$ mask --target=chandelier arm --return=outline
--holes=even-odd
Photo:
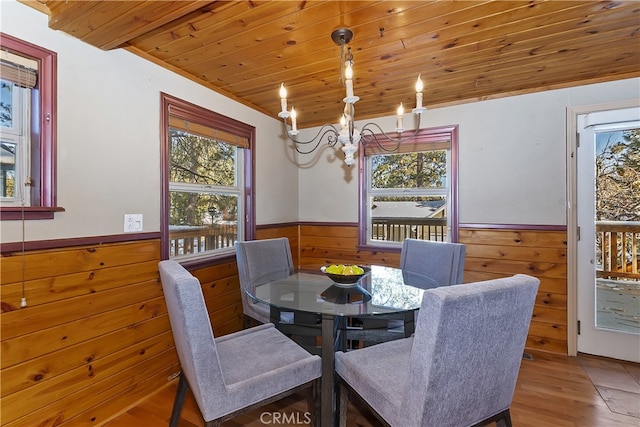
[[[395,137],[391,136],[382,130],[382,128],[377,124],[373,122],[366,123],[362,128],[361,133],[364,146],[374,141],[383,151],[389,152],[393,152],[397,151],[401,143],[407,141],[411,140],[416,137],[417,133],[421,130],[420,123],[421,114],[418,114],[418,123],[411,135]],[[377,135],[382,135],[387,140],[396,144],[393,148],[388,148],[383,145]],[[371,129],[372,127],[376,128],[378,132],[376,133]]]
[[[336,128],[332,125],[328,125],[323,125],[316,135],[312,139],[305,141],[301,141],[294,139],[287,131],[287,136],[290,141],[294,142],[294,147],[297,152],[301,154],[309,154],[316,150],[326,136],[327,145],[331,146],[335,146],[338,140],[338,132]],[[299,146],[304,145],[311,144],[314,143],[313,147],[307,150],[302,150]],[[326,127],[327,129],[323,131]]]
[[[318,137],[321,141],[328,133],[327,141],[330,146],[334,146],[336,144],[339,133],[338,129],[332,124],[325,124],[320,128],[315,136],[308,140],[304,141],[298,140],[292,137],[286,123],[286,119],[283,119],[286,134],[289,140],[297,144],[304,145],[314,143]]]
[[[318,139],[318,140],[314,146],[310,149],[306,151],[300,149],[298,144],[295,141],[290,138],[293,142],[294,141],[294,145],[295,151],[301,154],[309,154],[316,150],[319,146],[322,141],[322,139]],[[311,141],[306,142],[309,143],[313,141]]]
[[[373,123],[368,123],[361,129],[361,143],[365,146],[375,142],[380,149],[387,152],[394,152],[398,150],[400,143],[400,141],[394,139],[386,134],[377,124]],[[369,126],[378,128],[378,134],[384,135],[386,139],[390,141],[395,142],[395,146],[388,148],[383,145],[379,139],[376,133]]]

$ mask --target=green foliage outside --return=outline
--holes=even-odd
[[[170,183],[194,184],[194,188],[187,191],[170,191],[170,225],[175,226],[183,225],[196,226],[209,225],[217,221],[236,221],[238,210],[238,196],[223,193],[224,187],[234,187],[236,183],[235,159],[237,147],[231,144],[172,129],[170,129]]]
[[[11,127],[12,123],[12,105],[13,89],[14,85],[8,81],[0,80],[0,125],[4,126]]]
[[[372,180],[374,188],[434,188],[443,187],[446,176],[446,151],[428,151],[415,153],[384,155],[376,156],[373,162],[373,167]]]
[[[603,133],[598,142],[596,156],[596,221],[640,221],[640,128],[627,131]]]
[[[405,189],[438,188],[446,187],[446,150],[431,151],[374,156],[372,163],[372,187],[383,189]],[[407,201],[408,197],[402,196],[395,197],[387,196],[385,197],[376,197],[374,201]],[[442,200],[442,196],[418,196],[408,198],[415,201]]]

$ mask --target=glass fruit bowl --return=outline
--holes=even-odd
[[[343,273],[331,273],[326,270],[336,265],[332,265],[330,266],[323,266],[320,270],[327,276],[336,284],[351,285],[358,283],[362,278],[369,274],[371,270],[369,267],[358,265],[347,265],[343,267],[357,267],[363,271],[362,273],[351,273],[342,269]]]

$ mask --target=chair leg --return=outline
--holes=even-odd
[[[339,396],[338,421],[339,427],[347,427],[347,416],[349,397],[349,391],[340,380],[339,392],[338,390]]]
[[[497,420],[496,421],[496,426],[499,427],[512,427],[512,423],[510,415],[510,410],[508,409],[502,413],[503,417]]]
[[[189,387],[186,379],[183,373],[181,371],[179,378],[178,386],[174,400],[170,421],[170,427],[177,427],[179,422],[181,411],[183,406],[187,391]]]
[[[312,427],[320,427],[321,411],[320,399],[321,393],[320,384],[321,384],[319,379],[313,380],[313,382],[307,394],[308,398],[308,407],[312,421],[311,422]]]
[[[508,408],[500,412],[473,425],[472,427],[482,427],[490,425],[496,424],[497,427],[512,427],[512,423],[510,415],[510,409]]]
[[[245,314],[243,314],[243,329],[248,329],[251,325],[251,321],[250,317]]]

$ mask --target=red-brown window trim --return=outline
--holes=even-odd
[[[160,209],[161,233],[161,253],[162,259],[169,259],[169,165],[170,161],[169,148],[169,116],[171,115],[204,125],[210,126],[219,130],[240,136],[248,141],[248,154],[244,158],[245,177],[244,181],[245,225],[245,240],[254,240],[256,227],[255,218],[255,151],[254,147],[256,135],[255,127],[212,111],[176,97],[160,92],[160,99],[161,108],[160,117],[160,129],[161,141],[160,145],[161,189],[161,205]],[[185,260],[182,265],[188,267],[198,266],[206,264],[210,265],[211,261],[230,257],[230,255],[213,255],[209,258],[190,260]]]
[[[57,53],[0,32],[0,48],[24,57],[28,57],[38,62],[38,81],[32,93],[32,105],[39,105],[34,111],[40,115],[31,121],[32,154],[31,152],[32,179],[31,206],[23,207],[0,207],[0,220],[18,220],[53,219],[55,212],[64,211],[64,208],[56,206],[57,199],[56,186],[56,168],[57,162],[56,158],[57,130],[56,116],[57,84]]]

